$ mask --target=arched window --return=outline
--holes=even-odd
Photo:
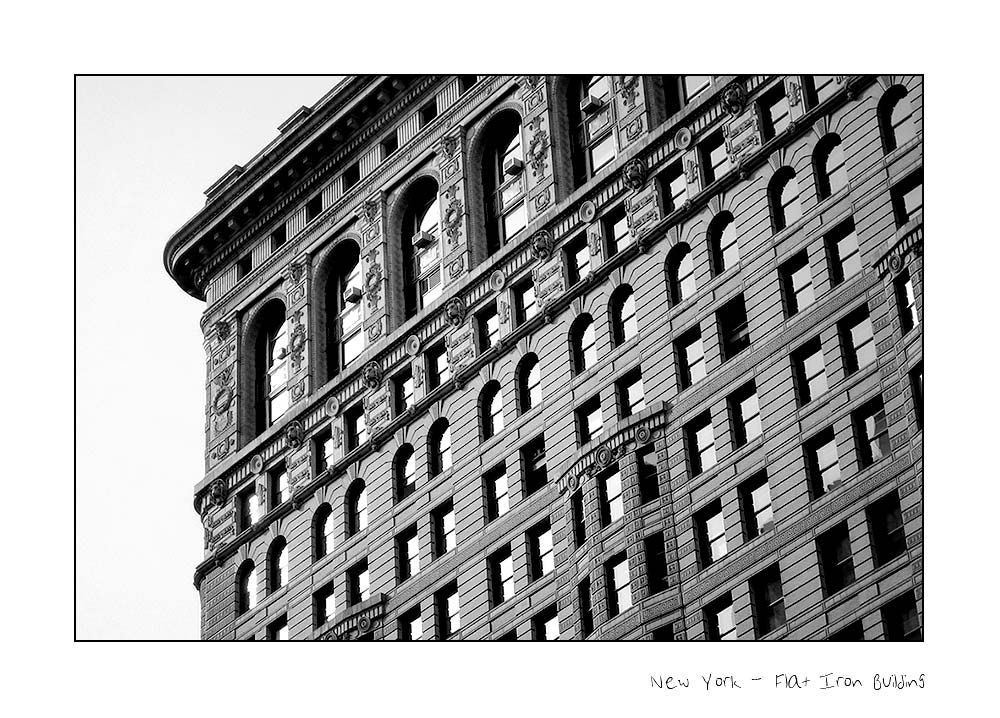
[[[567,91],[567,114],[570,132],[574,188],[580,187],[615,158],[615,149],[611,106],[613,97],[611,79],[607,76],[572,76]]]
[[[450,469],[452,464],[451,449],[450,427],[447,419],[441,417],[432,426],[429,434],[428,445],[429,470],[430,476],[435,476]]]
[[[727,211],[722,211],[711,222],[708,229],[713,276],[717,276],[728,269],[737,265],[740,258],[738,243],[737,230],[733,215]]]
[[[516,372],[516,381],[519,410],[522,414],[540,405],[542,401],[540,363],[535,353],[529,353],[521,361]]]
[[[798,183],[794,169],[786,166],[779,169],[772,178],[769,188],[769,199],[771,207],[773,228],[775,232],[780,231],[796,221],[802,215]]]
[[[500,384],[496,381],[490,381],[484,388],[480,396],[480,412],[482,437],[484,441],[491,438],[504,429],[503,407],[503,398]]]
[[[323,503],[317,510],[314,517],[313,530],[314,560],[318,560],[326,556],[334,546],[334,528],[333,511],[330,503]]]
[[[325,321],[327,336],[326,354],[327,362],[327,379],[332,378],[361,354],[365,346],[361,298],[362,283],[359,246],[349,239],[337,246],[329,260],[324,297],[326,314]]]
[[[416,480],[416,456],[413,447],[409,444],[405,444],[397,451],[394,461],[394,473],[397,503],[414,493]]]
[[[284,305],[281,301],[273,300],[262,309],[258,322],[255,350],[255,374],[254,378],[256,399],[256,434],[260,434],[279,419],[289,407],[289,394],[287,384],[289,372],[288,359],[288,331]]]
[[[878,105],[878,116],[884,152],[888,154],[912,139],[916,133],[911,104],[907,89],[901,85],[894,85],[885,92]]]
[[[638,331],[634,298],[634,294],[630,286],[624,285],[616,289],[611,299],[610,307],[611,325],[613,346],[618,346],[628,341],[637,335]]]
[[[402,248],[404,276],[404,300],[406,317],[411,317],[420,309],[427,306],[440,296],[443,284],[440,227],[440,215],[437,183],[429,178],[423,178],[414,184],[407,195],[402,230]]]
[[[237,573],[237,614],[241,615],[255,608],[257,604],[257,581],[255,563],[251,560],[247,558],[241,565]]]
[[[347,536],[354,536],[367,528],[368,521],[367,495],[365,482],[358,478],[349,488],[347,494]]]
[[[487,255],[492,255],[527,225],[526,191],[526,179],[524,175],[524,156],[521,121],[517,113],[511,110],[500,113],[492,120],[487,130],[482,167],[482,175],[486,222]]]
[[[817,187],[817,195],[822,199],[830,196],[848,185],[848,178],[841,139],[838,135],[832,133],[825,136],[818,142],[814,152],[813,161]]]
[[[272,593],[286,585],[288,576],[288,550],[286,540],[279,536],[272,543],[268,552],[268,592]]]
[[[676,245],[669,253],[667,259],[667,278],[669,297],[671,306],[677,305],[693,296],[697,289],[695,281],[693,255],[690,246],[683,242]]]
[[[583,314],[575,320],[570,331],[570,339],[574,373],[579,374],[595,366],[598,359],[597,355],[595,327],[592,317],[588,314]]]

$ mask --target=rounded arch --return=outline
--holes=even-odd
[[[669,303],[673,307],[692,297],[697,290],[694,268],[694,261],[692,249],[687,242],[678,242],[668,253],[665,264],[665,270]]]
[[[286,539],[279,535],[272,541],[268,550],[267,561],[267,589],[269,594],[278,590],[286,585],[288,576],[288,548]]]
[[[616,288],[609,299],[609,315],[611,326],[612,345],[616,347],[621,345],[635,337],[638,333],[638,329],[634,291],[629,284],[623,283]]]
[[[241,444],[245,444],[263,432],[282,415],[290,402],[287,380],[289,371],[288,362],[288,325],[285,302],[283,296],[272,296],[260,304],[256,310],[247,316],[241,344],[240,395],[240,426]]]
[[[317,383],[321,385],[329,381],[363,352],[366,342],[363,326],[363,282],[360,257],[360,240],[354,232],[335,239],[317,256],[313,276],[313,325],[315,329],[314,353]]]
[[[396,502],[401,502],[414,493],[416,486],[416,453],[412,445],[405,442],[395,453],[393,461],[393,472]]]
[[[358,478],[351,483],[346,493],[346,504],[345,508],[346,514],[347,533],[348,537],[354,536],[366,529],[368,525],[368,513],[366,484],[363,479]]]
[[[592,316],[588,313],[582,313],[572,323],[569,334],[570,349],[574,374],[580,374],[594,367],[597,362],[596,335],[595,323]]]
[[[247,558],[240,565],[236,574],[236,595],[237,615],[241,615],[255,608],[257,604],[257,586],[256,565],[252,559]]]
[[[712,219],[708,227],[708,237],[711,261],[712,276],[717,276],[738,264],[740,258],[737,227],[733,214],[727,210],[720,210]]]
[[[776,170],[771,179],[768,186],[768,196],[773,228],[775,232],[781,231],[793,223],[800,217],[802,212],[799,185],[795,170],[791,167],[786,165]]]
[[[848,179],[841,137],[835,133],[826,133],[817,143],[813,153],[813,169],[816,180],[817,193],[820,199],[828,197],[847,186]]]
[[[515,370],[515,384],[517,388],[517,408],[521,415],[542,404],[541,379],[541,366],[537,355],[533,352],[529,352],[522,357]]]
[[[428,436],[428,466],[430,476],[436,476],[450,469],[452,463],[450,425],[447,418],[441,417],[432,424]]]
[[[334,548],[334,529],[333,508],[329,502],[323,502],[314,513],[312,525],[313,561],[319,560],[326,556]]]
[[[444,281],[444,255],[446,250],[441,231],[441,204],[439,198],[440,181],[436,172],[426,169],[410,179],[400,187],[388,212],[387,233],[391,263],[396,271],[388,270],[392,280],[388,291],[389,313],[393,328],[400,326],[425,306],[429,305],[440,295]]]
[[[916,133],[912,107],[908,90],[903,84],[896,84],[891,86],[884,92],[877,105],[877,115],[884,154],[892,152],[913,138]]]
[[[483,387],[479,397],[479,418],[481,437],[483,441],[489,440],[504,429],[503,406],[503,398],[501,384],[496,380],[491,380]]]

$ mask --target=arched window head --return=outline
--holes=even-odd
[[[671,306],[675,306],[692,297],[697,289],[694,272],[693,254],[689,245],[685,243],[679,243],[669,253],[667,259],[667,279],[669,295]]]
[[[269,549],[268,556],[268,592],[272,593],[286,585],[288,576],[288,550],[286,540],[279,536],[272,543]]]
[[[901,85],[894,85],[885,92],[878,105],[878,114],[884,152],[888,154],[912,139],[916,133],[911,102],[906,88]]]
[[[841,139],[838,135],[832,133],[823,137],[817,144],[813,157],[818,196],[822,199],[830,196],[847,186],[848,178]]]
[[[289,371],[288,338],[288,327],[283,303],[277,300],[271,300],[262,310],[259,316],[255,350],[255,366],[256,434],[260,434],[279,419],[285,412],[289,405],[288,379]]]
[[[795,172],[792,168],[786,166],[779,169],[774,175],[769,186],[769,199],[771,207],[772,221],[775,232],[780,231],[798,220],[802,213],[798,183]]]
[[[524,172],[524,155],[521,120],[517,113],[511,110],[502,112],[492,119],[487,129],[482,166],[483,198],[485,203],[487,255],[492,255],[527,226],[526,179]]]
[[[334,545],[334,528],[333,511],[330,503],[324,503],[317,510],[314,517],[313,532],[314,559],[318,560],[326,556],[332,549]]]
[[[723,211],[713,218],[708,230],[713,276],[717,276],[727,270],[736,266],[740,258],[736,223],[731,212]]]
[[[241,565],[237,573],[237,614],[241,615],[255,608],[257,604],[257,583],[256,568],[253,560],[247,559]]]
[[[404,301],[406,317],[414,316],[417,311],[427,306],[440,296],[443,284],[440,218],[437,183],[429,178],[422,178],[412,186],[406,195],[402,229],[402,252],[404,275]]]
[[[516,379],[519,410],[522,414],[542,404],[540,363],[535,353],[529,353],[521,360],[516,372]]]
[[[397,452],[394,459],[394,471],[397,502],[405,499],[415,491],[416,479],[416,456],[413,447],[409,444],[404,444]]]
[[[504,429],[503,405],[503,398],[500,384],[496,381],[490,381],[484,388],[480,397],[480,410],[482,437],[484,441],[491,438]]]
[[[347,494],[347,520],[348,536],[353,536],[365,530],[368,524],[368,512],[366,486],[364,480],[358,479],[349,488]]]
[[[567,114],[571,136],[570,141],[574,188],[580,187],[615,158],[615,150],[611,104],[613,100],[611,77],[605,76],[583,76],[571,76],[567,92]]]
[[[635,305],[634,294],[630,286],[624,285],[615,290],[611,300],[611,324],[613,345],[618,346],[634,338],[638,332]]]
[[[570,331],[570,339],[573,364],[575,374],[580,374],[594,367],[598,360],[596,344],[596,334],[593,319],[589,314],[583,314],[574,321]]]
[[[447,419],[441,417],[431,427],[428,442],[428,448],[429,472],[432,477],[449,470],[452,464],[450,429]]]
[[[327,342],[326,348],[327,366],[327,379],[334,377],[337,373],[356,359],[363,352],[365,345],[362,310],[362,284],[359,246],[355,242],[348,240],[338,244],[328,262],[329,270],[326,275],[325,298]]]

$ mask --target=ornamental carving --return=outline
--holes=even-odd
[[[377,389],[382,382],[383,376],[383,371],[381,366],[377,361],[372,360],[365,365],[362,371],[362,379],[364,384],[370,389]]]
[[[331,443],[334,449],[338,449],[338,450],[342,447],[343,439],[343,429],[339,425],[334,427],[333,428],[331,434]]]
[[[534,198],[534,206],[536,214],[540,214],[544,209],[548,207],[551,202],[551,194],[548,188],[546,188]]]
[[[304,276],[305,272],[305,268],[303,263],[293,261],[287,265],[283,271],[283,274],[285,278],[296,284],[300,282]]]
[[[369,309],[373,311],[377,309],[381,302],[382,272],[381,266],[377,263],[371,263],[365,277],[364,285],[369,307]]]
[[[463,203],[454,195],[458,187],[454,186],[444,194],[450,197],[442,218],[442,227],[450,245],[456,244],[461,232],[461,228],[463,212]]]
[[[445,155],[450,158],[454,156],[459,146],[459,141],[457,136],[449,135],[442,140],[441,148]]]
[[[302,379],[290,389],[290,393],[292,402],[296,402],[302,399],[305,394],[305,379]]]
[[[693,133],[688,127],[680,127],[675,131],[674,138],[674,143],[678,149],[685,150],[689,148],[693,141]]]
[[[504,288],[506,281],[506,277],[502,270],[497,269],[490,276],[489,282],[491,289],[498,292]]]
[[[420,388],[423,384],[423,379],[424,371],[423,367],[419,363],[414,367],[413,374],[413,383],[415,388]]]
[[[648,443],[652,437],[652,433],[651,429],[647,426],[640,426],[636,431],[636,439],[638,443],[643,444]]]
[[[543,76],[541,75],[526,75],[524,79],[526,84],[529,89],[534,90],[541,84]]]
[[[627,75],[622,77],[619,83],[619,91],[624,107],[627,111],[631,110],[635,105],[638,97],[638,77],[634,75]]]
[[[738,82],[734,82],[727,86],[723,92],[721,98],[721,104],[728,114],[734,117],[738,116],[743,113],[746,104],[747,94],[743,85]]]
[[[366,331],[369,342],[375,342],[381,336],[382,332],[382,324],[380,320],[375,323],[369,326]]]
[[[685,179],[688,184],[691,185],[697,182],[698,178],[698,163],[691,159],[688,159],[686,163],[685,172]]]
[[[362,207],[362,216],[369,222],[375,222],[379,215],[379,203],[375,200],[367,200]]]
[[[903,269],[904,265],[904,261],[902,257],[898,254],[894,254],[889,257],[888,265],[893,274],[899,273]]]
[[[221,508],[225,504],[226,496],[226,483],[220,478],[213,481],[209,488],[209,501],[211,505],[217,508]]]
[[[404,344],[406,353],[411,357],[415,357],[419,352],[421,344],[419,337],[415,334],[411,334],[406,339]]]
[[[613,453],[607,446],[600,446],[595,454],[595,463],[598,467],[603,468],[607,467],[611,462],[613,458]]]
[[[333,417],[337,416],[339,412],[340,406],[339,400],[335,397],[331,397],[326,401],[325,406],[325,411],[328,416]]]
[[[233,371],[232,367],[226,367],[220,371],[214,382],[220,388],[213,401],[213,410],[218,415],[222,415],[230,408],[234,395],[233,390],[230,386],[232,382]]]
[[[541,118],[537,118],[529,123],[529,127],[534,131],[529,140],[527,151],[527,157],[532,170],[532,175],[538,178],[544,177],[547,170],[547,151],[549,138],[547,133],[541,126]]]
[[[532,254],[537,259],[543,261],[547,260],[551,256],[552,248],[552,235],[546,230],[541,230],[533,235],[530,241]]]
[[[285,437],[286,445],[291,449],[297,449],[302,446],[305,438],[303,428],[301,422],[295,420],[288,425],[285,431]]]
[[[289,350],[291,363],[293,370],[298,370],[302,363],[306,337],[306,331],[303,323],[297,323],[289,338]]]
[[[510,320],[510,307],[508,303],[504,300],[500,300],[499,305],[499,316],[501,323],[508,324]],[[496,344],[499,344],[501,340],[497,340]]]
[[[624,183],[633,190],[637,191],[641,189],[645,183],[647,170],[644,162],[640,158],[636,158],[629,161],[623,168],[623,173]]]
[[[459,297],[453,297],[447,301],[444,307],[444,313],[446,318],[453,326],[458,327],[464,323],[466,315],[466,307],[463,300]]]
[[[460,276],[464,268],[463,258],[459,257],[448,264],[448,272],[449,278],[454,280]]]
[[[596,217],[596,206],[592,201],[588,200],[580,204],[578,211],[578,215],[581,221],[585,223],[591,222]]]
[[[795,107],[800,103],[802,94],[801,87],[799,83],[791,81],[786,84],[786,89],[788,97],[788,103],[790,107]]]
[[[250,471],[255,474],[260,474],[263,470],[264,465],[263,458],[258,454],[251,457],[249,464]]]
[[[230,324],[226,321],[220,320],[214,323],[214,329],[216,336],[220,342],[225,340],[230,336],[231,330]]]

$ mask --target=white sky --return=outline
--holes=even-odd
[[[168,237],[204,204],[203,191],[234,164],[243,164],[278,134],[276,127],[301,105],[312,105],[340,79],[329,77],[182,78],[79,78],[77,84],[77,357],[78,361],[77,568],[77,638],[199,638],[200,607],[192,581],[194,567],[202,558],[202,527],[192,507],[192,489],[204,473],[205,359],[199,322],[204,306],[177,287],[163,269],[162,252]]]

